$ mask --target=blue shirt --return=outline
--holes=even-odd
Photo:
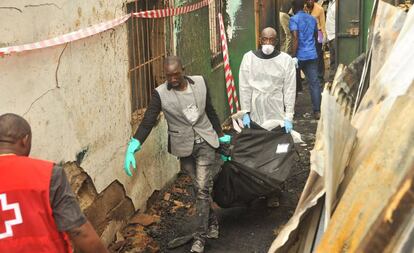
[[[315,33],[317,33],[317,23],[316,19],[312,16],[308,14],[303,11],[298,11],[294,16],[290,18],[289,27],[292,32],[297,30],[298,36],[298,47],[296,55],[297,59],[302,61],[307,60],[312,60],[318,58],[315,44]]]

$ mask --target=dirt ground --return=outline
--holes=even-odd
[[[303,143],[296,146],[299,155],[299,159],[293,169],[290,176],[283,186],[279,207],[268,208],[264,199],[259,199],[253,202],[249,207],[222,209],[217,207],[216,211],[219,217],[220,231],[220,238],[215,240],[207,240],[205,252],[212,253],[261,253],[267,251],[280,228],[286,223],[293,213],[303,188],[309,172],[309,152],[314,145],[317,122],[313,117],[308,87],[304,84],[304,91],[298,94],[295,111],[294,129],[302,134]],[[138,214],[130,221],[128,226],[120,233],[118,233],[116,241],[109,247],[112,252],[130,253],[135,252],[163,252],[173,253],[190,252],[191,243],[172,250],[167,250],[167,243],[174,238],[191,233],[194,226],[193,218],[195,213],[194,202],[190,193],[190,179],[184,175],[178,175],[176,180],[162,192],[155,192],[148,202],[148,210],[143,214]]]

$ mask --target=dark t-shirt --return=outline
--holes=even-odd
[[[64,171],[62,167],[58,165],[54,165],[52,172],[50,187],[50,203],[52,208],[53,214],[58,230],[62,232],[68,231],[76,227],[79,227],[87,222],[86,218],[82,212],[79,205],[77,200],[71,188],[68,180]]]

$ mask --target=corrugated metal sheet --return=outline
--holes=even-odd
[[[370,86],[352,122],[358,130],[357,139],[357,145],[351,158],[350,165],[347,171],[347,181],[344,185],[343,196],[340,200],[327,230],[316,252],[355,252],[382,211],[387,208],[388,201],[397,190],[399,185],[413,167],[414,161],[414,74],[412,67],[414,56],[414,52],[411,47],[414,43],[414,11],[411,9],[395,43],[391,43],[392,47],[388,58],[384,63],[377,76],[371,81]],[[380,3],[378,15],[390,13],[380,9],[382,8],[395,8]],[[383,21],[386,17],[377,16],[377,20]],[[399,15],[399,11],[394,11],[395,15]],[[394,19],[392,15],[386,18]],[[378,46],[377,50],[385,47]]]
[[[378,252],[370,249],[370,243],[380,245],[374,238],[378,233],[377,229],[394,227],[394,231],[399,231],[399,237],[394,238],[390,236],[386,251],[391,253],[395,249],[402,249],[408,239],[404,239],[403,232],[409,233],[411,226],[396,226],[400,224],[411,224],[408,220],[404,223],[391,218],[384,221],[384,217],[395,217],[394,212],[402,212],[414,214],[414,205],[406,206],[412,186],[412,181],[407,181],[414,173],[414,71],[412,71],[414,62],[414,11],[411,10],[408,15],[381,1],[378,6],[372,48],[373,74],[368,91],[363,98],[357,112],[351,122],[347,119],[350,108],[355,101],[355,80],[349,81],[349,68],[339,68],[333,86],[323,92],[322,117],[318,125],[317,138],[311,159],[312,170],[300,202],[294,215],[275,240],[269,252],[284,252],[279,249],[287,250],[284,246],[289,240],[293,231],[297,230],[303,217],[316,203],[318,198],[326,192],[325,208],[327,229],[316,251],[321,253],[350,252]],[[344,179],[338,192],[337,190],[342,178]],[[332,210],[334,214],[329,221]],[[318,186],[311,190],[312,185]]]

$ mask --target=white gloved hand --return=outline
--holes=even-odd
[[[298,60],[295,56],[293,59],[295,66],[296,69],[300,68],[299,67]]]

